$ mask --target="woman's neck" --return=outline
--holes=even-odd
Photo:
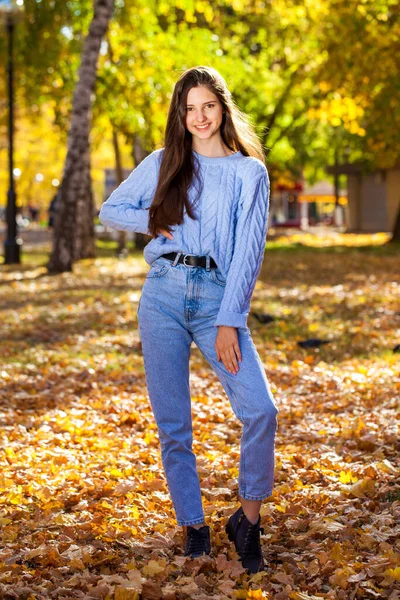
[[[223,144],[221,139],[221,144],[200,144],[192,143],[192,149],[199,154],[207,157],[214,158],[226,156],[233,154],[233,152],[224,144]]]

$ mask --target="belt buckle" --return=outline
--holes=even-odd
[[[190,257],[192,255],[188,254],[184,254],[186,255],[183,255],[183,264],[186,266],[193,266],[191,265],[186,263],[186,257]]]

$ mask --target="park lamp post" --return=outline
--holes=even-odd
[[[7,196],[7,207],[6,211],[7,231],[7,236],[5,242],[5,255],[4,253],[5,264],[20,264],[20,247],[22,243],[21,239],[17,237],[16,206],[16,197],[14,179],[13,155],[14,127],[14,108],[13,79],[13,36],[15,24],[22,12],[23,4],[23,0],[0,0],[0,20],[5,24],[8,35],[8,100],[9,104],[8,125],[8,136],[9,142],[8,146],[9,168],[9,188]]]

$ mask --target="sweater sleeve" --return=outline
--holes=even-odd
[[[158,172],[158,167],[157,162],[160,151],[156,150],[143,159],[139,164],[123,182],[113,191],[109,197],[103,204],[99,214],[99,218],[102,224],[120,230],[149,234],[148,228],[149,210],[157,186]]]
[[[238,218],[235,234],[235,244],[232,258],[227,276],[224,294],[214,326],[222,325],[243,328],[247,328],[247,317],[249,312],[251,299],[261,267],[264,255],[268,223],[268,215],[270,186],[267,170],[263,168],[263,173],[255,177],[243,192],[244,199],[241,203],[241,211]]]

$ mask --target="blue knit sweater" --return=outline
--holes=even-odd
[[[269,180],[266,166],[258,158],[244,156],[240,151],[224,157],[206,157],[193,151],[200,164],[200,175],[204,183],[202,193],[194,211],[199,220],[193,221],[185,212],[183,224],[172,226],[172,241],[161,234],[151,240],[144,249],[144,258],[149,265],[162,254],[180,250],[184,254],[209,255],[214,259],[226,280],[223,298],[214,324],[246,328],[251,299],[263,259],[266,240],[269,199]],[[163,147],[148,155],[129,176],[110,196],[102,206],[99,216],[101,222],[116,229],[150,234],[148,228],[148,210],[155,193]],[[196,191],[191,184],[188,191],[189,199],[193,200]]]

